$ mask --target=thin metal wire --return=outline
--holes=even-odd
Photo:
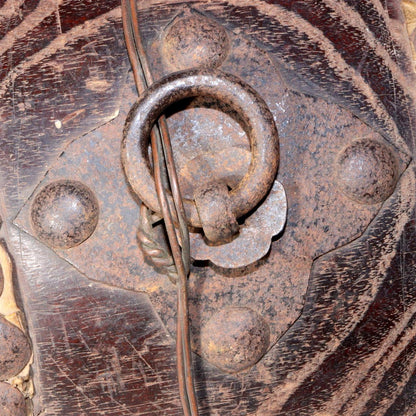
[[[165,117],[161,116],[157,125],[153,129],[151,135],[151,144],[153,159],[153,164],[156,188],[167,232],[171,250],[178,276],[177,283],[177,340],[176,345],[178,378],[181,401],[185,416],[198,416],[198,409],[193,380],[189,328],[189,321],[187,287],[187,281],[190,265],[190,255],[189,232],[184,208],[177,177],[170,138]],[[138,27],[137,11],[135,0],[122,0],[122,9],[123,25],[127,48],[133,71],[135,82],[139,95],[143,93],[153,81]],[[166,197],[168,186],[172,194],[174,203],[170,206]],[[176,232],[174,219],[178,220],[180,241]]]
[[[172,256],[169,249],[167,248],[157,240],[156,234],[153,228],[154,219],[150,210],[143,204],[140,205],[139,224],[137,234],[139,245],[144,254],[152,263],[155,267],[168,276],[172,283],[176,285],[178,277],[176,267]]]

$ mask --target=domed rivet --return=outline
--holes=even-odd
[[[198,67],[209,67],[214,68],[220,66],[227,56],[229,48],[229,41],[227,33],[225,29],[214,21],[199,15],[195,15],[189,17],[178,19],[168,28],[162,42],[162,55],[165,65],[172,70],[175,71]]]
[[[1,382],[0,385],[0,414],[3,416],[27,416],[26,408],[25,399],[21,392],[9,384]]]
[[[355,141],[342,150],[338,158],[336,167],[338,182],[342,190],[348,197],[357,202],[365,204],[373,204],[381,202],[385,200],[391,195],[395,188],[398,178],[398,161],[390,148],[382,142],[372,139],[360,139]]]
[[[268,325],[262,317],[254,311],[248,308],[242,307],[232,307],[220,311],[214,314],[201,331],[201,347],[202,355],[210,362],[225,372],[234,373],[247,369],[253,365],[264,355],[268,348],[270,340],[270,330]]]
[[[6,380],[11,377],[16,375],[25,367],[29,360],[31,355],[31,348],[28,339],[21,330],[9,322],[4,318],[0,316],[0,380]]]
[[[55,248],[67,249],[76,246],[84,241],[91,236],[98,222],[99,208],[98,202],[94,194],[87,186],[80,182],[71,180],[58,180],[47,185],[37,194],[32,204],[31,211],[31,220],[33,229],[40,240]]]

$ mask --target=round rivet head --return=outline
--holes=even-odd
[[[169,68],[175,71],[198,67],[209,67],[214,68],[219,66],[227,56],[229,48],[229,41],[227,33],[224,28],[212,20],[198,15],[194,15],[189,17],[178,19],[168,28],[162,42],[162,55],[165,65]]]
[[[270,340],[270,330],[268,325],[262,317],[254,311],[248,308],[242,307],[235,307],[222,310],[213,315],[201,332],[201,347],[202,355],[210,362],[225,372],[234,373],[247,369],[253,365],[264,355],[268,348]]]
[[[370,139],[360,139],[355,141],[342,150],[338,158],[336,167],[338,182],[344,194],[357,202],[364,204],[372,204],[379,203],[387,199],[391,195],[395,188],[398,178],[398,162],[392,150],[386,145],[378,140]]]
[[[4,318],[0,316],[0,380],[6,380],[11,377],[16,375],[25,367],[31,356],[31,350],[29,342],[27,338],[21,330],[9,322]]]
[[[27,415],[26,408],[25,399],[21,392],[7,383],[1,382],[0,385],[0,414],[3,416],[23,416]]]
[[[67,249],[76,246],[86,240],[93,233],[98,221],[99,209],[98,202],[94,194],[87,186],[80,182],[71,180],[58,180],[47,185],[37,194],[32,204],[31,211],[31,222],[36,235],[44,242],[50,246],[56,248]]]

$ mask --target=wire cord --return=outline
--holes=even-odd
[[[151,143],[156,189],[168,237],[171,252],[177,275],[176,281],[177,293],[177,339],[176,344],[177,368],[180,397],[185,416],[198,416],[198,409],[192,370],[192,354],[190,344],[189,321],[187,283],[190,267],[190,254],[189,231],[177,176],[166,118],[162,115],[152,130],[151,135]],[[121,0],[123,25],[127,50],[131,63],[135,82],[139,97],[153,82],[152,76],[138,27],[137,10],[135,0]],[[170,206],[166,197],[168,190],[172,193],[174,204]],[[178,220],[179,232],[179,240],[175,227],[174,218]]]

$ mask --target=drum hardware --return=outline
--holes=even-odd
[[[210,69],[188,69],[174,73],[154,83],[138,29],[135,1],[122,1],[123,24],[127,48],[132,65],[136,86],[140,96],[127,118],[122,147],[122,160],[127,179],[133,190],[142,201],[140,226],[138,232],[138,239],[143,250],[156,266],[163,269],[173,283],[177,284],[177,366],[181,400],[185,415],[197,415],[198,411],[193,382],[188,316],[187,285],[191,261],[189,228],[202,229],[205,240],[202,246],[217,248],[227,257],[228,252],[231,257],[242,236],[247,240],[247,231],[239,234],[240,226],[237,220],[255,209],[265,197],[269,208],[276,202],[277,209],[271,209],[271,226],[262,227],[262,221],[269,216],[265,213],[252,219],[254,225],[247,241],[253,241],[254,234],[265,235],[269,248],[271,238],[283,229],[286,216],[286,200],[283,187],[275,181],[279,158],[279,148],[278,135],[273,116],[262,98],[247,84],[233,75]],[[243,127],[249,139],[252,156],[248,170],[241,181],[232,189],[225,177],[219,180],[208,172],[204,180],[195,187],[193,199],[182,198],[166,121],[163,113],[170,107],[182,100],[200,96],[214,100],[220,109],[233,114]],[[152,217],[156,220],[163,219],[168,239],[168,249],[164,249],[157,241],[152,231]],[[242,265],[250,264],[252,257],[243,256]],[[149,159],[149,137],[151,143],[152,163]],[[222,265],[227,261],[216,260]],[[267,196],[272,187],[271,195]],[[199,253],[201,257],[201,243]]]

